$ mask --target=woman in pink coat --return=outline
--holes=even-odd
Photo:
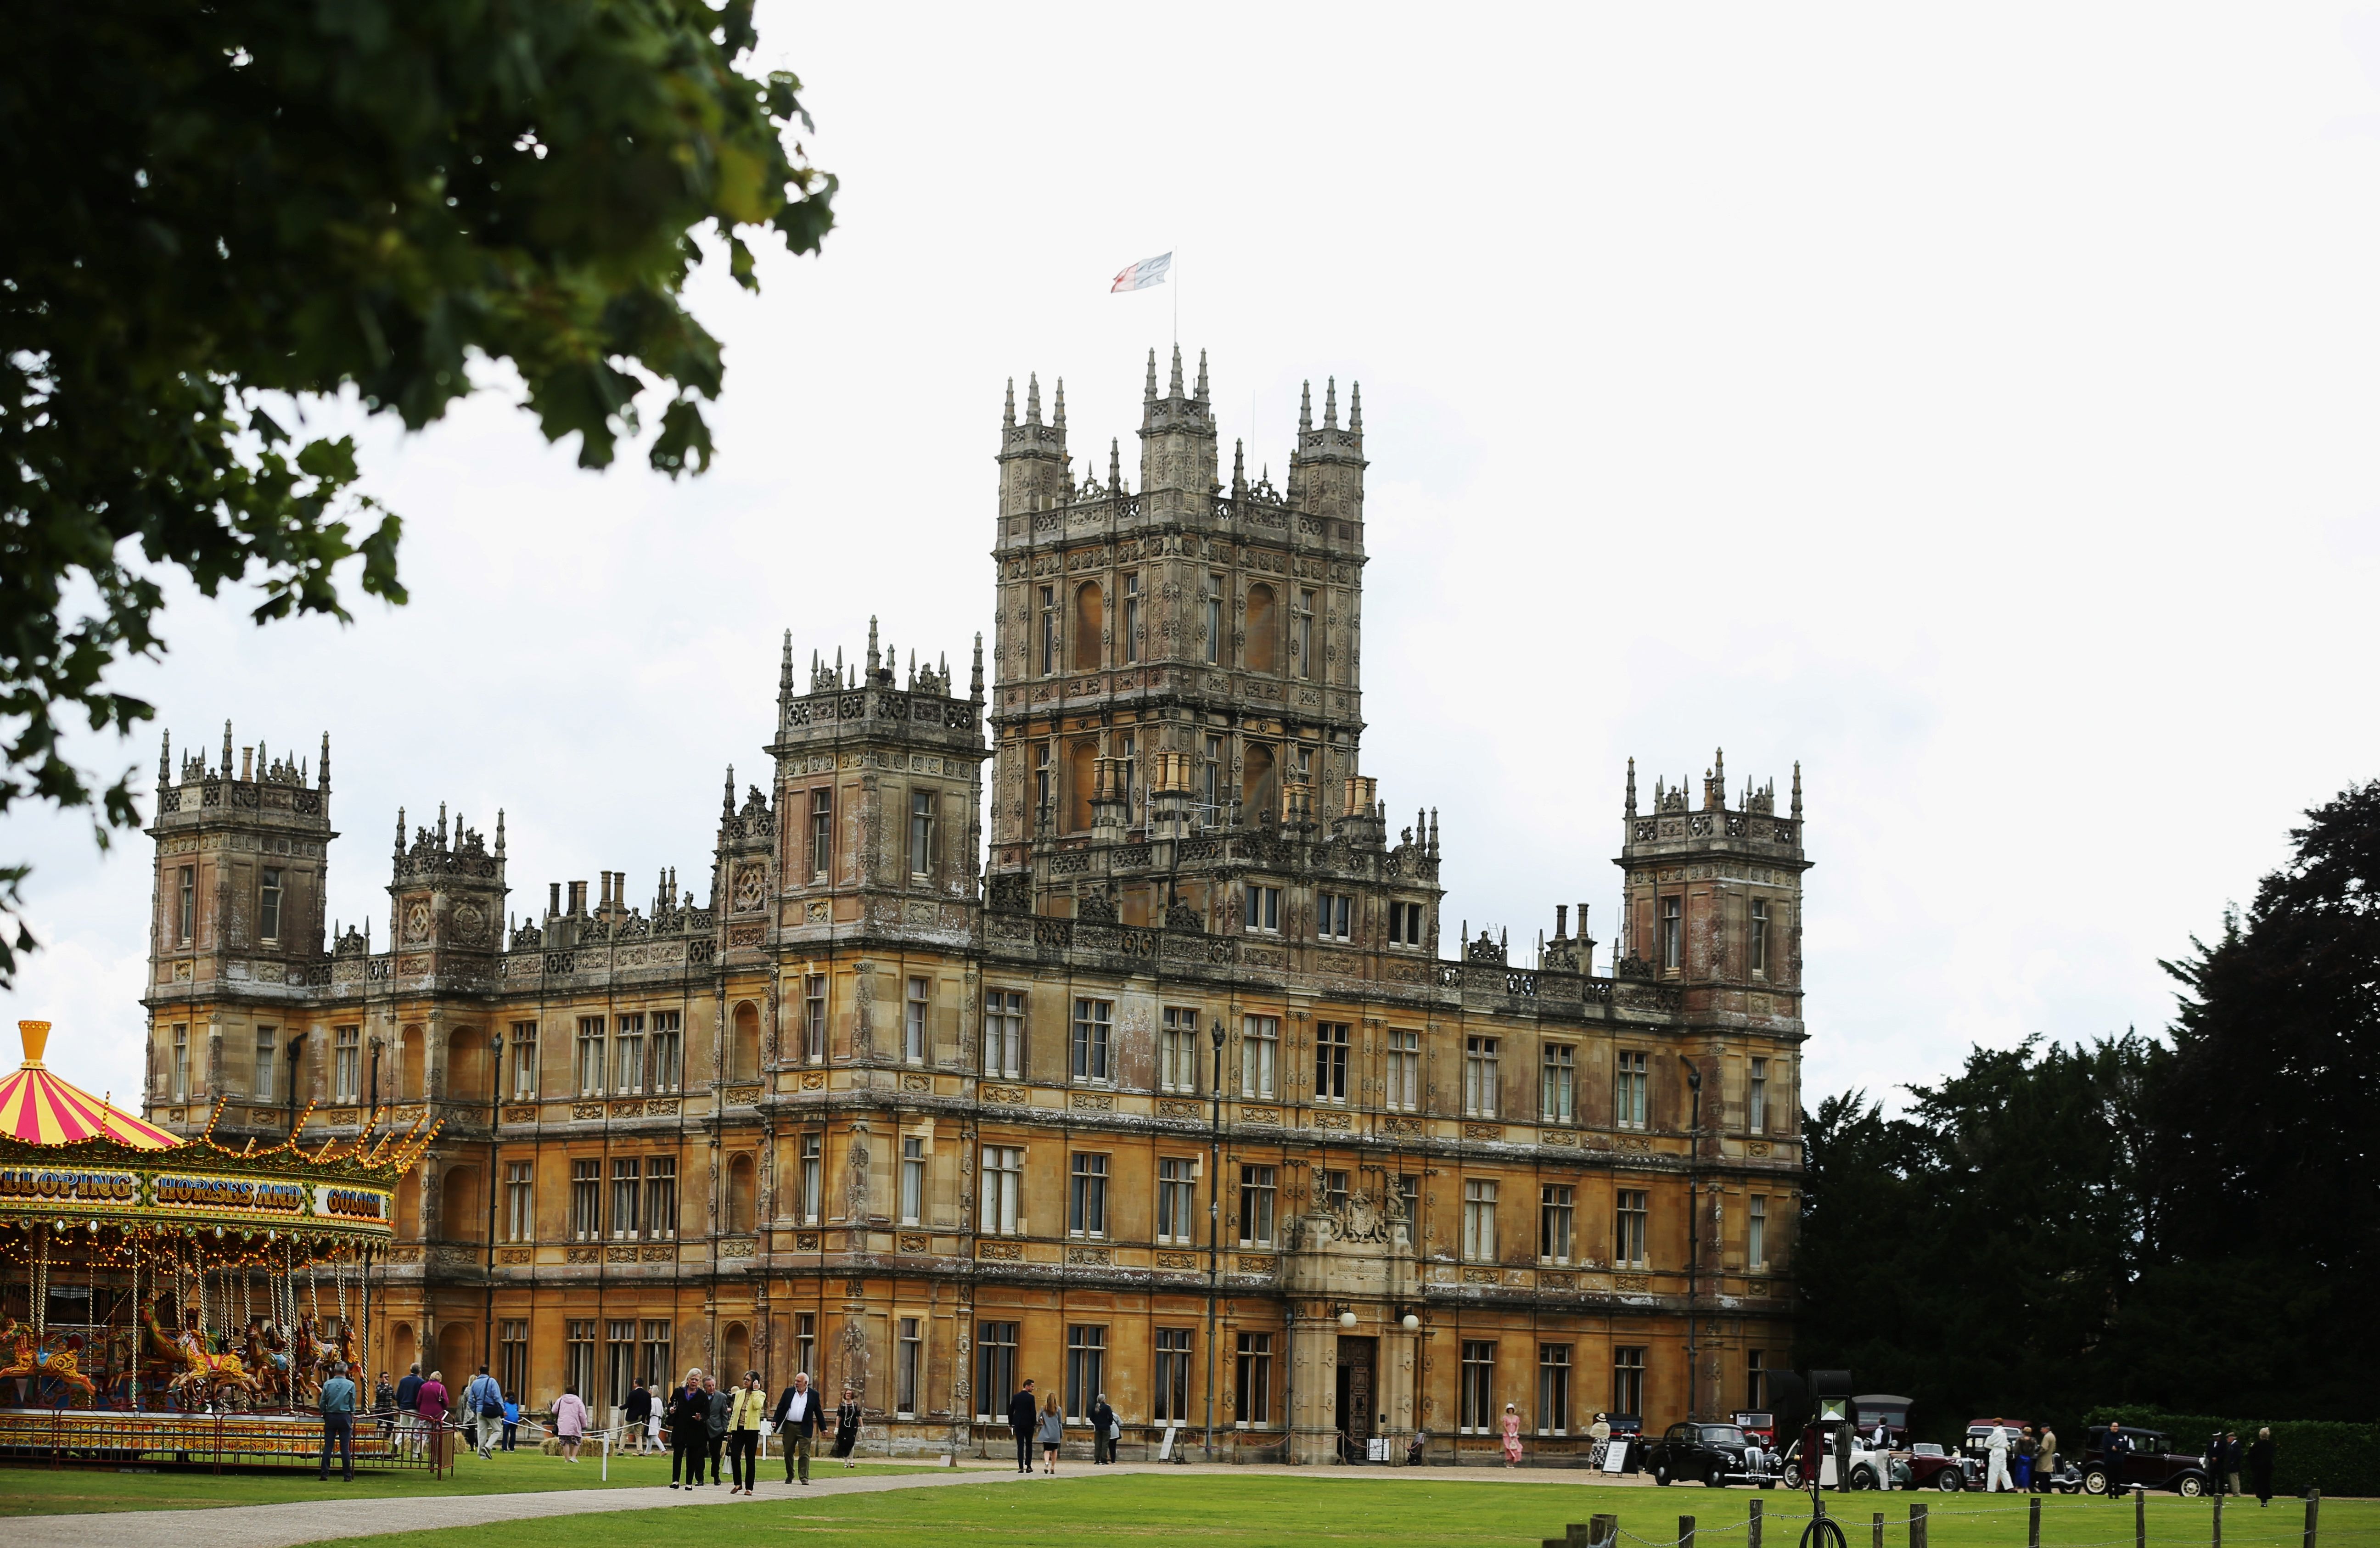
[[[1508,1403],[1501,1418],[1502,1445],[1507,1469],[1514,1468],[1522,1457],[1521,1420],[1514,1404]]]
[[[578,1462],[577,1450],[589,1418],[582,1399],[576,1394],[575,1385],[567,1385],[553,1406],[554,1430],[565,1460],[572,1463]]]

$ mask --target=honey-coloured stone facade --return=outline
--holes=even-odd
[[[1285,489],[1220,466],[1204,358],[1187,390],[1178,350],[1163,393],[1150,357],[1138,480],[1074,476],[1060,386],[1045,423],[1037,381],[1002,425],[990,683],[979,636],[969,683],[880,646],[799,671],[787,635],[765,785],[727,780],[705,896],[664,872],[639,905],[621,875],[551,887],[537,915],[509,926],[504,830],[397,823],[385,941],[323,929],[322,880],[333,841],[328,739],[316,768],[256,749],[160,768],[146,1115],[179,1131],[270,1136],[436,1118],[442,1136],[400,1198],[400,1240],[370,1275],[370,1364],[495,1372],[534,1409],[574,1383],[599,1413],[694,1366],[856,1388],[870,1409],[870,1449],[999,1451],[1013,1383],[1031,1375],[1080,1421],[1102,1393],[1126,1423],[1126,1456],[1174,1444],[1226,1457],[1319,1461],[1373,1440],[1486,1451],[1510,1401],[1538,1459],[1581,1457],[1596,1412],[1634,1409],[1651,1425],[1755,1405],[1791,1346],[1790,1253],[1800,1193],[1802,792],[1729,791],[1716,758],[1694,802],[1662,780],[1644,813],[1628,770],[1619,857],[1625,913],[1609,974],[1566,908],[1517,961],[1505,935],[1443,933],[1438,814],[1397,830],[1360,756],[1364,449],[1359,393],[1304,408]]]

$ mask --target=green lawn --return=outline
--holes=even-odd
[[[1504,1480],[1454,1482],[1402,1479],[1389,1471],[1311,1477],[1093,1475],[1087,1467],[1057,1479],[1009,1480],[849,1496],[768,1497],[704,1507],[694,1520],[680,1512],[630,1512],[601,1529],[611,1540],[732,1541],[740,1545],[778,1534],[831,1535],[835,1548],[912,1548],[964,1536],[972,1548],[1083,1548],[1136,1538],[1192,1539],[1195,1548],[1264,1548],[1275,1544],[1400,1542],[1436,1548],[1527,1548],[1598,1511],[1620,1516],[1623,1548],[1674,1542],[1681,1514],[1697,1517],[1697,1548],[1745,1548],[1749,1491],[1600,1486],[1581,1482]],[[2026,1548],[2023,1500],[1928,1495],[1931,1548]],[[2044,1548],[2131,1548],[2132,1505],[2058,1496],[2044,1501]],[[2227,1507],[2225,1548],[2299,1548],[2303,1507],[2278,1499],[2267,1509]],[[2192,1548],[2209,1542],[2210,1505],[2158,1497],[2148,1502],[2150,1548]],[[2321,1548],[2380,1548],[2380,1502],[2325,1502]],[[583,1548],[590,1528],[585,1518],[508,1522],[500,1530],[505,1548]],[[1762,1548],[1796,1548],[1807,1504],[1799,1496],[1772,1492],[1760,1496],[1768,1518]],[[1870,1524],[1879,1495],[1830,1496],[1848,1505],[1849,1548],[1872,1548]],[[426,1531],[350,1541],[353,1548],[450,1548],[453,1537]],[[1886,1496],[1887,1548],[1907,1548],[1908,1494]]]
[[[590,1450],[577,1466],[525,1449],[483,1462],[458,1442],[456,1469],[449,1478],[433,1481],[424,1471],[359,1472],[352,1483],[319,1483],[311,1472],[210,1475],[204,1472],[117,1472],[110,1469],[49,1469],[38,1465],[0,1467],[0,1517],[101,1511],[195,1508],[325,1498],[402,1498],[431,1494],[491,1494],[606,1487],[601,1463]],[[609,1487],[664,1485],[669,1480],[667,1457],[613,1457]],[[941,1472],[943,1469],[862,1464],[861,1470],[873,1473]],[[772,1455],[762,1477],[782,1477],[781,1464]]]

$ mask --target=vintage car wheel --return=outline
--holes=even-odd
[[[1938,1472],[1935,1481],[1935,1487],[1942,1493],[1958,1493],[1963,1491],[1964,1481],[1961,1472],[1956,1467],[1949,1467]]]
[[[1652,1470],[1655,1482],[1660,1486],[1668,1486],[1671,1481],[1666,1460],[1654,1463]]]
[[[1798,1463],[1790,1463],[1784,1468],[1782,1476],[1786,1487],[1799,1491],[1803,1481],[1801,1467]]]
[[[2195,1474],[2185,1474],[2177,1481],[2177,1492],[2184,1498],[2198,1498],[2206,1493],[2205,1480]]]
[[[2083,1475],[2082,1485],[2083,1490],[2087,1494],[2105,1495],[2109,1490],[2109,1478],[2106,1472],[2099,1470],[2090,1470]]]
[[[1854,1492],[1871,1490],[1877,1488],[1876,1475],[1869,1466],[1863,1464],[1850,1471],[1849,1488]]]

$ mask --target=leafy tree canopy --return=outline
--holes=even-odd
[[[608,466],[620,438],[640,433],[639,397],[660,408],[649,458],[666,474],[703,470],[712,447],[700,405],[721,391],[721,348],[681,302],[708,233],[738,284],[757,288],[753,238],[815,252],[830,225],[833,185],[786,136],[805,115],[792,74],[749,74],[750,0],[75,0],[13,15],[0,84],[0,812],[27,798],[92,810],[96,835],[137,822],[129,770],[111,783],[77,767],[59,745],[66,724],[128,732],[152,707],[105,685],[106,669],[127,654],[160,654],[161,576],[177,569],[209,597],[228,582],[259,586],[258,623],[309,611],[348,616],[338,570],[350,559],[361,594],[400,603],[398,518],[360,490],[352,441],[294,429],[289,405],[352,388],[366,409],[421,428],[469,391],[472,360],[506,360],[547,437],[578,436],[582,466]],[[0,984],[30,942],[16,914],[25,866],[0,867]]]
[[[1937,1430],[1985,1412],[2048,1419],[2065,1428],[2092,1408],[2128,1404],[2187,1412],[2314,1420],[2368,1417],[2380,1342],[2361,1293],[2380,1258],[2380,781],[2309,812],[2288,864],[2263,879],[2252,907],[2168,971],[2185,986],[2168,1046],[2128,1035],[2081,1048],[1973,1049],[1961,1072],[1936,1085],[1912,1087],[1909,1109],[1894,1119],[1858,1094],[1827,1099],[1805,1120],[1808,1176],[1796,1272],[1806,1308],[1799,1351],[1805,1365],[1848,1365],[1864,1387],[1909,1391]]]

